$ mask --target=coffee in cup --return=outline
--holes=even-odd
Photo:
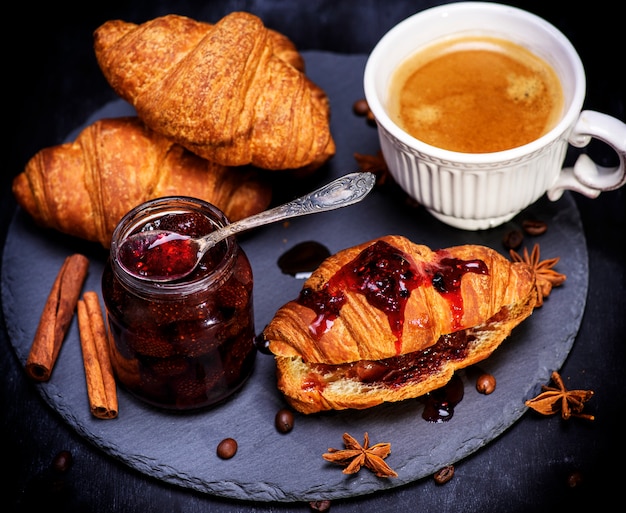
[[[434,146],[448,150],[467,153],[487,153],[505,150],[526,144],[542,136],[555,126],[562,114],[564,101],[562,88],[558,76],[550,64],[524,47],[505,39],[481,36],[447,38],[420,50],[400,64],[391,79],[388,108],[390,117],[401,127],[414,137]]]

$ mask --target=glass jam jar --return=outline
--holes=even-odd
[[[222,401],[241,388],[253,370],[256,353],[252,292],[253,282],[252,270],[248,258],[232,236],[210,249],[190,275],[173,282],[155,282],[133,276],[121,266],[116,250],[130,234],[150,230],[166,230],[194,237],[204,235],[228,223],[223,213],[213,205],[197,199],[185,197],[166,197],[147,202],[134,208],[119,222],[112,236],[110,255],[102,275],[102,291],[107,314],[112,365],[119,383],[138,398],[154,406],[175,410],[188,410],[211,406]]]

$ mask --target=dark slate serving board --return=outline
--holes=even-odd
[[[373,192],[360,204],[340,210],[296,219],[246,233],[241,242],[252,263],[255,280],[255,322],[259,332],[280,306],[297,295],[303,281],[282,273],[276,264],[279,257],[297,243],[314,239],[332,252],[387,234],[400,234],[434,249],[460,244],[485,244],[506,253],[501,243],[504,233],[529,216],[548,221],[548,233],[525,241],[530,250],[535,241],[540,243],[543,258],[562,257],[556,269],[568,275],[564,286],[554,290],[542,308],[536,310],[489,359],[481,363],[481,368],[497,377],[497,391],[487,396],[477,393],[470,372],[461,372],[466,394],[449,422],[431,424],[422,419],[422,401],[411,400],[360,411],[332,412],[308,416],[296,415],[294,430],[282,435],[274,428],[274,414],[286,404],[275,386],[273,358],[259,353],[254,373],[242,391],[220,407],[196,413],[177,414],[151,409],[119,389],[119,418],[99,421],[90,415],[76,321],[71,326],[50,381],[36,385],[47,403],[77,432],[111,456],[144,473],[167,482],[214,495],[254,501],[294,501],[341,498],[369,494],[424,478],[446,465],[457,462],[499,436],[526,412],[524,401],[539,392],[540,385],[548,382],[552,370],[560,369],[574,342],[585,306],[588,278],[588,257],[580,217],[572,197],[568,193],[552,204],[545,197],[505,225],[488,231],[466,232],[443,225],[422,209],[406,202],[399,191],[384,187]],[[75,251],[85,253],[92,262],[84,290],[100,290],[100,277],[106,254],[102,248],[38,228],[19,208],[9,229],[2,265],[2,301],[10,340],[21,363],[25,362],[47,295],[64,258]],[[342,55],[320,52],[304,52],[309,76],[329,93],[332,110],[332,128],[338,152],[326,169],[304,182],[310,189],[357,168],[353,153],[375,154],[379,148],[376,130],[352,113],[352,103],[362,97],[362,75],[367,56]],[[380,479],[365,469],[350,478],[320,456],[330,447],[341,448],[344,431],[361,440],[367,431],[372,443],[389,442],[393,451],[386,461],[399,474],[397,479]],[[85,124],[99,118],[133,114],[132,108],[120,100],[100,108]],[[240,443],[237,455],[229,461],[216,457],[216,445],[225,437],[233,437]],[[72,140],[81,127],[67,137]]]

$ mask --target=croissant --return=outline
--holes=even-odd
[[[192,196],[207,201],[220,208],[231,221],[257,213],[267,208],[271,200],[272,189],[259,170],[251,168],[230,168],[213,163],[199,157],[161,135],[150,130],[135,116],[99,120],[83,129],[74,141],[40,150],[27,163],[23,172],[15,177],[12,186],[13,193],[19,205],[40,225],[109,247],[113,230],[124,215],[135,206],[148,200],[169,195]]]
[[[444,385],[455,371],[488,357],[521,321],[531,314],[536,304],[535,275],[529,266],[521,262],[511,262],[494,250],[483,246],[465,245],[434,251],[400,236],[389,235],[339,252],[325,260],[304,284],[300,296],[281,307],[262,333],[276,359],[278,386],[292,406],[305,414],[329,409],[368,408],[386,401],[397,401],[419,396]]]
[[[335,154],[335,144],[329,128],[330,110],[327,95],[305,75],[303,59],[286,36],[266,28],[258,17],[245,12],[233,12],[213,25],[177,15],[166,15],[138,25],[118,20],[109,20],[94,31],[95,54],[103,74],[116,93],[134,106],[139,116],[150,128],[171,138],[191,151],[207,159],[227,166],[252,165],[270,170],[297,169],[314,170]]]

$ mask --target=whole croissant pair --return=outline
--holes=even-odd
[[[216,205],[233,221],[266,209],[271,200],[271,189],[261,170],[250,168],[248,164],[271,171],[296,169],[308,172],[318,168],[334,154],[335,146],[329,128],[329,103],[325,93],[305,75],[303,59],[287,36],[268,29],[253,14],[234,12],[213,25],[177,15],[167,15],[139,25],[118,21],[107,21],[94,32],[94,48],[101,70],[117,94],[135,107],[137,117],[100,120],[85,128],[74,142],[43,149],[33,157],[13,182],[13,193],[19,204],[41,225],[108,246],[113,229],[124,214],[142,202],[165,195],[194,196]]]

